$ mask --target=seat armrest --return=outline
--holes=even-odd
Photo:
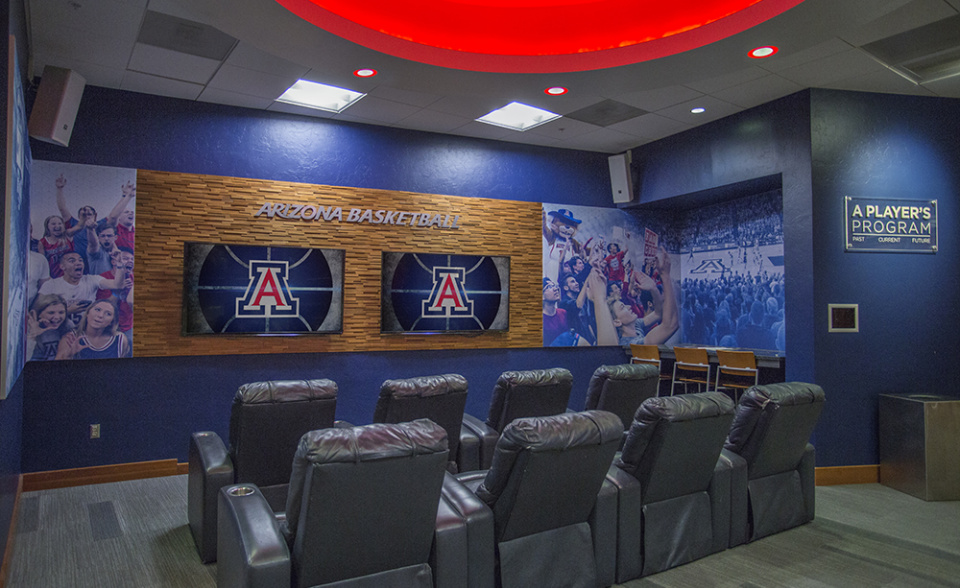
[[[219,493],[217,586],[234,586],[248,588],[267,588],[291,586],[291,566],[290,553],[273,512],[263,495],[254,484],[240,484],[223,487]]]
[[[622,583],[640,577],[643,568],[642,535],[643,522],[642,515],[642,491],[639,481],[633,476],[612,464],[608,471],[605,482],[614,486],[617,491],[617,518],[616,581]]]
[[[430,563],[433,568],[436,588],[493,588],[495,583],[495,554],[493,512],[452,475],[447,473],[444,478],[438,510],[435,537]]]
[[[493,456],[499,436],[499,432],[489,426],[484,422],[470,414],[465,413],[462,420],[461,433],[461,447],[466,436],[475,438],[467,441],[469,447],[479,447],[479,452],[475,452],[471,455],[458,456],[458,464],[460,472],[488,469],[492,462]]]
[[[589,520],[592,536],[597,579],[597,585],[602,586],[609,586],[616,583],[617,545],[617,529],[618,489],[616,485],[605,479],[598,494],[594,508],[590,515]]]
[[[718,463],[725,462],[730,471],[729,478],[730,512],[729,541],[728,547],[733,547],[744,544],[749,540],[748,499],[748,475],[746,462],[742,457],[731,451],[723,448]]]
[[[208,564],[217,560],[217,503],[219,490],[224,486],[234,483],[234,467],[228,452],[221,438],[214,432],[206,431],[193,433],[190,440],[188,463],[188,519],[190,529],[202,562]]]
[[[710,502],[712,522],[712,535],[713,541],[711,553],[717,553],[730,547],[730,540],[732,520],[731,516],[732,506],[732,488],[734,476],[740,476],[745,482],[746,478],[746,462],[739,458],[736,460],[724,455],[722,451],[714,468],[714,472],[707,490]]]
[[[798,468],[801,484],[801,489],[804,501],[808,522],[814,520],[815,516],[815,449],[813,445],[808,443],[802,456]]]

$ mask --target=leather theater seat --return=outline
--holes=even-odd
[[[469,414],[464,414],[462,440],[479,447],[479,452],[461,450],[461,471],[486,469],[490,467],[500,434],[515,418],[556,415],[567,411],[573,378],[569,370],[562,368],[502,372],[494,386],[487,421],[483,422]]]
[[[726,549],[729,543],[730,525],[731,481],[738,471],[745,472],[743,461],[731,454],[723,456],[723,444],[734,416],[735,407],[731,399],[723,393],[707,392],[646,399],[636,413],[621,453],[609,471],[608,480],[618,488],[617,536],[617,581],[622,582],[656,573]]]
[[[489,509],[446,472],[448,453],[446,430],[429,420],[422,419],[408,423],[371,425],[313,431],[302,437],[294,458],[284,518],[277,518],[255,485],[244,484],[222,488],[220,498],[217,586],[254,588],[305,587],[370,588],[386,586],[401,588],[491,588],[493,584],[493,517]]]
[[[283,511],[293,456],[300,438],[306,432],[333,426],[338,390],[336,382],[326,379],[257,382],[245,384],[236,391],[231,408],[229,431],[229,451],[215,431],[195,432],[190,439],[188,486],[188,515],[189,525],[201,559],[205,564],[217,560],[217,496],[222,487],[236,483],[249,482],[258,485],[274,511]]]
[[[457,478],[493,510],[499,587],[561,586],[575,588],[593,588],[611,585],[615,581],[616,509],[616,490],[604,480],[622,435],[622,424],[614,414],[602,410],[516,419],[505,428],[498,441],[490,470],[459,474]]]
[[[607,366],[601,366],[594,371],[589,383],[584,410],[603,410],[614,413],[620,418],[622,423],[630,423],[641,404],[647,399],[658,395],[660,378],[659,367],[651,364],[636,363]],[[626,440],[626,431],[622,439]]]
[[[733,494],[731,537],[731,545],[737,545],[809,522],[815,517],[815,450],[809,441],[825,402],[824,390],[815,384],[791,382],[756,386],[746,391],[741,398],[725,446],[726,450],[738,455],[746,462],[746,479]]]
[[[447,468],[455,474],[459,469],[461,442],[461,429],[468,389],[467,380],[460,374],[445,374],[401,379],[390,379],[382,383],[373,418],[373,423],[398,423],[407,422],[420,418],[427,418],[443,427],[447,433],[450,461]],[[467,435],[462,444],[466,453],[476,455],[479,451],[477,438],[473,435]]]

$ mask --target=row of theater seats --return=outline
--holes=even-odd
[[[300,586],[603,586],[654,573],[811,519],[813,515],[813,449],[806,443],[823,401],[821,389],[804,383],[754,388],[744,398],[735,420],[733,402],[723,394],[709,393],[646,400],[636,413],[625,441],[620,417],[600,410],[514,420],[499,435],[488,470],[451,474],[447,431],[432,421],[320,429],[301,437],[283,490],[250,482],[219,489],[219,545],[218,584],[224,586]],[[258,404],[289,404],[294,389],[311,398],[335,395],[335,385],[326,380],[307,383],[261,383],[242,388],[237,397],[261,399]],[[213,434],[195,434],[191,448],[190,525],[203,556],[204,534],[195,510],[206,475],[193,463]],[[553,369],[518,378],[530,387],[559,376]],[[241,401],[231,417],[231,437],[245,434]],[[504,408],[493,398],[491,414]],[[221,466],[232,460],[224,448]],[[624,449],[611,466],[620,443]]]
[[[245,481],[258,485],[275,512],[284,511],[292,458],[301,436],[308,431],[350,424],[335,421],[338,385],[329,379],[300,381],[257,382],[240,386],[232,402],[229,430],[229,447],[212,431],[193,433],[189,453],[188,514],[191,528],[203,563],[216,561],[217,497],[220,487]],[[400,423],[426,417],[446,429],[448,441],[448,469],[455,473],[489,468],[502,428],[518,417],[555,415],[567,410],[573,379],[568,369],[555,368],[542,370],[510,371],[501,374],[493,389],[487,421],[463,413],[469,384],[461,375],[451,374],[384,381],[372,417],[372,423]],[[643,400],[657,394],[657,372],[652,366],[634,365],[599,366],[590,380],[585,408],[612,411],[626,424]]]

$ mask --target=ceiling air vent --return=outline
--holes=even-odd
[[[564,117],[599,126],[605,127],[646,114],[647,111],[622,103],[608,99],[565,115]]]
[[[860,47],[882,64],[909,80],[917,84],[924,84],[960,74],[960,14],[865,45]]]
[[[218,61],[224,60],[237,42],[237,40],[213,27],[200,23],[153,11],[146,10],[137,41],[141,43]]]

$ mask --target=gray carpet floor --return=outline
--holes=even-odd
[[[646,588],[865,587],[960,587],[960,502],[926,502],[878,484],[817,487],[817,519],[811,523],[662,573],[623,584],[628,588]],[[10,588],[214,587],[217,565],[201,565],[195,551],[186,520],[186,475],[23,493],[7,583]]]

